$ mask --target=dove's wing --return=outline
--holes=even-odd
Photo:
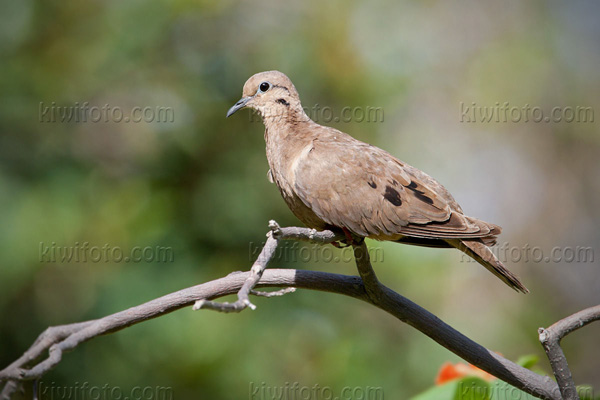
[[[499,227],[463,215],[461,209],[445,188],[426,174],[398,160],[385,151],[354,139],[336,130],[336,134],[319,136],[310,143],[292,165],[292,179],[296,195],[320,218],[330,225],[345,228],[358,235],[387,240],[397,240],[403,236],[432,239],[486,238],[500,233]]]

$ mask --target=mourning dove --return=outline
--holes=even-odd
[[[289,208],[306,226],[319,230],[343,230],[348,235],[436,248],[457,248],[476,260],[513,289],[527,294],[528,289],[497,259],[488,246],[494,245],[501,230],[499,226],[464,215],[460,206],[443,186],[427,174],[401,161],[379,148],[360,141],[334,128],[322,126],[311,120],[304,111],[295,87],[286,75],[278,71],[268,71],[252,75],[244,85],[242,98],[226,112],[228,117],[245,106],[255,110],[262,116],[265,127],[266,153],[270,168],[269,177],[277,186]]]

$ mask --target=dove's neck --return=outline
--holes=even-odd
[[[287,153],[296,151],[298,146],[304,146],[314,139],[315,127],[319,125],[311,120],[299,103],[285,107],[279,108],[278,112],[268,113],[263,111],[262,116],[265,127],[265,140],[267,145],[267,149],[271,148],[278,153]]]
[[[276,183],[281,187],[289,184],[293,185],[294,177],[294,169],[299,156],[305,153],[315,139],[318,125],[308,117],[300,107],[300,112],[294,113],[292,109],[284,118],[275,118],[263,117],[265,128],[266,153],[269,165]]]
[[[275,130],[279,130],[288,126],[294,126],[312,121],[305,112],[300,103],[301,102],[288,102],[281,98],[282,103],[273,102],[267,106],[261,106],[258,110],[262,117],[264,123],[267,129]]]

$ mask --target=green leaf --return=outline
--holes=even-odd
[[[536,398],[527,393],[526,393],[507,383],[499,380],[497,380],[492,383],[491,390],[491,395],[490,400],[507,400],[511,399],[526,400],[535,400]]]
[[[577,390],[580,400],[595,400],[600,399],[600,396],[594,397],[595,392],[592,386],[588,385],[579,385],[578,387],[577,385]]]
[[[458,387],[458,380],[453,380],[441,385],[432,387],[425,391],[410,399],[412,400],[453,400]]]
[[[411,400],[488,400],[490,399],[489,395],[491,391],[490,384],[482,379],[475,377],[464,377],[466,378],[452,380],[442,385],[436,386],[433,387],[412,398]]]
[[[535,355],[523,355],[515,362],[519,365],[525,368],[530,369],[536,365],[539,360],[539,357]]]
[[[480,378],[476,377],[466,377],[459,380],[455,394],[454,400],[489,400],[491,391],[490,383]]]

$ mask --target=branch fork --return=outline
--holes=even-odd
[[[250,269],[250,273],[243,285],[237,294],[238,300],[232,303],[226,302],[217,302],[205,299],[197,300],[193,306],[193,310],[208,309],[226,313],[233,312],[240,312],[247,308],[255,311],[256,307],[250,300],[249,294],[260,296],[267,297],[281,296],[285,294],[294,292],[295,288],[288,288],[274,292],[257,292],[253,290],[260,280],[268,264],[272,258],[279,244],[279,240],[297,239],[321,243],[331,243],[339,238],[335,235],[331,236],[331,232],[321,233],[314,229],[302,228],[281,228],[275,220],[269,220],[269,231],[267,234],[267,240],[258,257]]]
[[[545,350],[561,392],[562,399],[567,400],[579,400],[578,393],[565,356],[560,344],[561,340],[567,335],[580,328],[590,323],[600,319],[600,304],[598,306],[587,308],[559,321],[547,328],[538,328],[539,340]]]

